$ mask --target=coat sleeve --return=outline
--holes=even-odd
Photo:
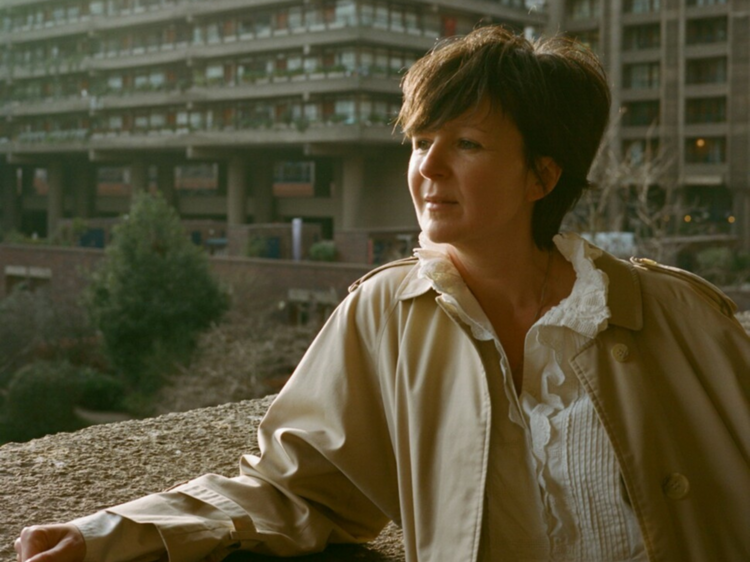
[[[219,560],[236,549],[289,557],[319,551],[329,543],[362,542],[374,539],[390,519],[398,518],[398,495],[395,461],[380,384],[375,350],[381,321],[387,314],[387,302],[373,280],[360,287],[339,306],[308,350],[292,377],[268,411],[259,428],[260,457],[247,455],[241,459],[239,476],[231,478],[208,474],[165,492],[152,495],[106,510],[133,522],[156,527],[172,562]]]

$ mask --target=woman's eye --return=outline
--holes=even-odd
[[[427,139],[414,139],[412,144],[414,150],[425,150],[429,149],[430,143],[431,142]]]
[[[479,144],[473,141],[466,139],[459,139],[458,144],[459,148],[466,150],[471,150],[479,148]]]

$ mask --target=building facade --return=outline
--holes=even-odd
[[[622,159],[637,161],[659,153],[665,157],[683,204],[682,221],[692,227],[694,232],[727,233],[738,237],[744,250],[750,249],[750,109],[748,95],[750,91],[750,0],[567,0],[558,4],[549,16],[560,22],[559,28],[589,44],[599,52],[606,66],[614,94],[613,119],[619,126],[613,142]]]
[[[409,150],[391,128],[400,104],[399,81],[404,70],[440,38],[467,32],[480,21],[501,23],[531,34],[560,30],[590,44],[602,56],[614,90],[613,119],[619,126],[612,143],[621,157],[637,160],[653,149],[672,154],[674,176],[696,222],[703,220],[717,232],[734,234],[750,249],[750,116],[748,110],[750,47],[749,0],[282,0],[0,0],[0,217],[2,230],[52,237],[64,219],[113,217],[126,212],[132,191],[159,188],[186,220],[211,220],[231,226],[252,223],[287,222],[296,217],[319,225],[323,236],[342,244],[368,238],[362,232],[377,230],[406,238],[416,227],[404,179]]]
[[[405,68],[434,45],[437,38],[468,32],[480,20],[507,24],[519,30],[546,25],[543,11],[529,11],[523,0],[400,0],[1,0],[0,5],[0,112],[0,182],[3,231],[18,230],[51,237],[63,218],[111,217],[126,211],[132,191],[158,187],[186,219],[214,219],[232,225],[288,221],[295,217],[320,224],[324,237],[366,229],[413,230],[416,226],[404,180],[409,150],[391,127],[400,104],[399,80]]]

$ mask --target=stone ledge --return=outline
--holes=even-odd
[[[231,476],[236,475],[240,453],[257,452],[256,426],[273,398],[263,398],[146,419],[94,426],[74,433],[61,433],[21,444],[10,443],[0,447],[0,495],[2,507],[0,518],[0,561],[16,562],[12,542],[24,525],[62,522],[163,489],[208,472]],[[286,559],[310,562],[337,562],[352,561],[404,562],[400,531],[390,524],[375,542],[365,546],[334,546],[318,555]],[[262,561],[279,560],[263,556],[237,553],[231,557],[232,561]]]

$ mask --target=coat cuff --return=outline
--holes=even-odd
[[[166,492],[154,494],[120,505],[107,509],[109,513],[115,514],[136,524],[151,526],[158,534],[168,557],[169,562],[198,562],[210,557],[223,556],[240,547],[240,540],[234,536],[235,526],[232,515],[226,512],[226,507],[213,504],[201,493],[202,487],[189,483]]]
[[[100,511],[92,515],[76,519],[71,522],[79,529],[84,538],[86,546],[86,554],[83,562],[150,562],[164,559],[166,555],[164,544],[158,531],[153,525],[138,524],[115,514],[104,511]]]

